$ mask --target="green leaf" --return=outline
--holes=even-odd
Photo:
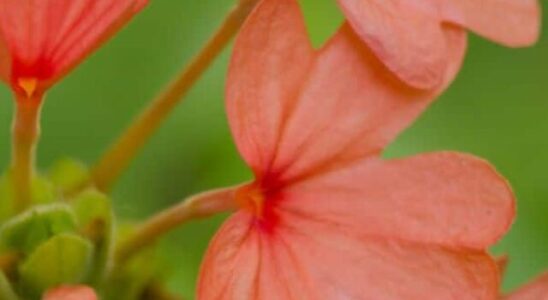
[[[76,197],[72,202],[72,206],[80,226],[86,226],[94,223],[98,220],[103,220],[106,222],[111,223],[113,217],[112,215],[111,202],[108,196],[95,190],[87,190]]]
[[[76,218],[70,206],[63,204],[57,203],[54,204],[38,206],[15,217],[4,224],[0,228],[0,251],[13,250],[17,250],[27,254],[34,250],[36,246],[48,239],[52,236],[61,233],[74,231],[76,227]]]
[[[48,173],[50,179],[56,188],[60,191],[67,191],[81,183],[86,181],[90,177],[89,172],[87,166],[83,163],[77,160],[69,158],[65,158],[56,162],[50,169]]]
[[[53,184],[47,179],[43,177],[34,177],[32,184],[32,204],[46,204],[56,202],[57,198]]]
[[[84,235],[94,242],[96,250],[92,270],[90,273],[90,283],[95,285],[99,284],[111,264],[113,252],[114,226],[110,197],[95,190],[87,190],[75,198],[72,204],[77,217],[80,230]]]
[[[18,300],[18,298],[15,293],[12,286],[9,281],[6,277],[3,272],[0,271],[0,299],[5,300]]]
[[[74,234],[61,234],[53,237],[37,247],[35,251],[19,266],[19,275],[22,290],[34,296],[40,295],[49,287],[64,284],[68,284],[80,282],[84,277],[88,271],[93,251],[93,247],[91,243],[85,239]]]

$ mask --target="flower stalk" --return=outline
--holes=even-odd
[[[16,212],[24,211],[31,203],[31,198],[32,178],[34,173],[35,163],[35,151],[40,132],[40,116],[42,96],[36,96],[24,97],[17,94],[15,104],[15,114],[12,129],[12,177],[14,192],[14,208]]]
[[[93,184],[101,191],[108,191],[138,152],[164,120],[221,52],[236,34],[258,0],[239,0],[238,4],[230,11],[220,27],[210,39],[196,57],[179,74],[172,82],[128,128],[103,156],[92,170],[91,182],[80,185],[77,190]]]
[[[230,211],[236,209],[236,203],[234,199],[235,192],[239,186],[222,188],[201,193],[187,198],[174,206],[167,209],[155,215],[143,223],[129,236],[123,241],[116,250],[115,256],[118,263],[123,262],[144,248],[154,243],[160,236],[164,235],[179,226],[191,220],[205,218],[215,214]]]

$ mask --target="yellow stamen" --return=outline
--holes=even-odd
[[[26,95],[28,98],[32,97],[34,93],[36,90],[38,81],[36,78],[30,77],[24,77],[26,78],[22,78],[18,79],[18,83],[21,88],[25,91]]]

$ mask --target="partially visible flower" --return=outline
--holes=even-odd
[[[43,295],[42,300],[98,300],[97,296],[94,290],[88,286],[80,285],[75,286],[62,286],[50,289]]]
[[[380,157],[383,149],[429,105],[439,92],[412,89],[393,76],[346,24],[319,52],[313,49],[308,40],[303,20],[296,0],[263,0],[249,18],[235,44],[227,85],[227,110],[229,122],[239,151],[254,173],[256,180],[236,190],[234,201],[241,207],[224,224],[211,243],[202,266],[197,292],[199,299],[290,299],[497,299],[499,291],[499,274],[497,264],[485,251],[508,230],[514,215],[514,197],[507,183],[487,162],[469,155],[449,152],[425,154],[403,159],[384,160]],[[444,77],[445,83],[452,79],[463,57],[462,47],[454,47],[451,56],[451,65]],[[449,29],[447,37],[456,46],[465,42],[463,31]]]
[[[20,96],[28,98],[36,94],[40,95],[119,29],[149,1],[146,0],[0,0],[0,78],[9,84]]]
[[[522,287],[516,291],[502,298],[502,299],[507,300],[548,300],[548,273],[547,273],[538,277],[538,278]]]
[[[337,0],[348,20],[360,37],[391,70],[407,83],[420,88],[432,88],[442,81],[448,62],[448,56],[454,45],[446,42],[447,29],[453,27],[468,29],[491,40],[510,47],[529,46],[538,39],[540,27],[540,6],[537,0],[374,0]]]

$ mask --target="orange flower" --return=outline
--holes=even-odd
[[[98,299],[93,289],[86,286],[80,285],[78,286],[62,286],[55,288],[51,289],[45,293],[42,299],[45,300],[96,300]]]
[[[537,40],[540,28],[540,7],[537,0],[371,0],[337,0],[348,20],[360,37],[395,74],[407,83],[420,88],[431,88],[439,84],[449,62],[448,55],[454,45],[446,43],[445,36],[449,27],[467,28],[480,35],[504,45],[514,47],[531,45]]]
[[[12,89],[22,96],[30,97],[34,94],[40,95],[113,34],[146,4],[148,0],[42,0],[38,1],[28,0],[0,0],[0,78],[11,85]]]
[[[448,152],[425,154],[403,159],[384,160],[380,157],[382,150],[426,108],[438,92],[414,90],[392,76],[346,24],[320,51],[312,50],[296,0],[263,0],[249,18],[236,41],[227,84],[227,107],[229,121],[238,149],[255,174],[255,180],[235,192],[240,209],[229,218],[211,242],[202,267],[197,292],[200,299],[497,299],[499,274],[496,262],[484,251],[506,232],[514,217],[514,197],[507,183],[487,162],[468,155]],[[462,47],[454,47],[444,81],[450,82],[463,58]],[[446,37],[456,46],[465,43],[464,32],[448,29]]]

